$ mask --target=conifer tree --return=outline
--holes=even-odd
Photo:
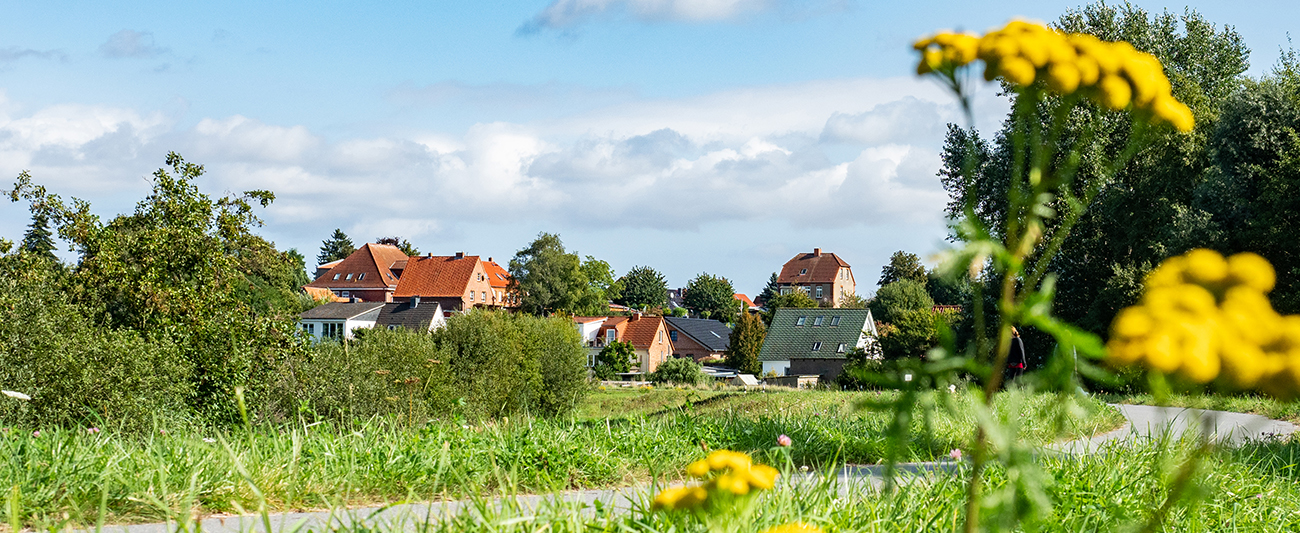
[[[766,328],[762,320],[758,315],[751,313],[742,313],[736,322],[729,339],[729,345],[725,355],[724,363],[728,366],[734,368],[739,372],[757,375],[761,372],[762,366],[759,360],[759,354],[764,341]]]
[[[343,259],[355,252],[356,248],[350,238],[340,229],[335,229],[331,237],[323,242],[320,253],[317,258],[317,264],[323,264],[338,260]]]
[[[49,228],[49,220],[47,215],[38,212],[32,214],[32,220],[21,244],[22,250],[47,258],[52,261],[58,261],[52,250],[56,248],[52,236],[52,232]]]

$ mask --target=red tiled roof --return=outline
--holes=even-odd
[[[841,268],[847,268],[851,266],[833,253],[823,253],[818,249],[811,253],[798,254],[784,265],[778,278],[778,283],[789,284],[816,283],[833,283],[839,274]]]
[[[662,328],[666,332],[665,322],[662,317],[643,316],[635,320],[628,320],[623,333],[620,337],[622,341],[629,342],[639,348],[648,348],[652,346],[658,341],[657,334]],[[670,342],[665,332],[663,342]]]
[[[309,287],[354,289],[367,288],[388,288],[398,284],[398,280],[391,272],[391,267],[395,262],[408,258],[401,250],[394,246],[371,243],[367,243],[337,264],[319,278],[308,285]]]
[[[497,263],[489,260],[490,261],[483,261],[483,266],[489,282],[492,288],[504,290],[509,286],[510,275],[507,270]]]
[[[463,297],[480,261],[478,256],[463,256],[459,258],[452,256],[427,256],[410,258],[393,295],[399,297],[421,296],[426,297]]]
[[[758,307],[747,295],[740,293],[735,293],[734,298],[744,303],[750,307]]]
[[[598,316],[592,317],[574,316],[573,319],[575,323],[587,323],[600,321],[605,320],[609,317]]]

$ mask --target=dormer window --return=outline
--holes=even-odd
[[[812,351],[817,352],[815,351],[819,351],[823,343],[819,342],[814,342],[812,346]]]
[[[839,343],[837,351],[837,353],[844,353],[846,350],[846,344],[844,343]]]

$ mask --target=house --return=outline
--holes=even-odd
[[[850,265],[833,253],[823,253],[820,248],[814,248],[812,253],[799,254],[785,263],[778,277],[779,294],[789,294],[795,290],[803,290],[825,307],[839,307],[850,296],[856,294],[856,286]]]
[[[475,307],[502,307],[504,300],[496,295],[489,278],[486,264],[477,256],[467,256],[461,251],[452,256],[423,256],[410,258],[392,295],[392,301],[408,302],[419,296],[423,302],[438,302],[444,311],[465,311]]]
[[[483,264],[484,270],[491,288],[491,306],[506,308],[519,308],[519,296],[510,292],[509,288],[511,277],[506,269],[489,257]]]
[[[676,317],[665,317],[670,340],[674,349],[672,353],[674,357],[688,357],[697,362],[707,359],[717,359],[722,357],[727,349],[731,332],[731,328],[717,320]]]
[[[758,308],[759,306],[755,304],[755,302],[746,295],[741,293],[735,293],[734,298],[742,303],[744,307],[749,309]]]
[[[680,288],[676,289],[667,289],[667,298],[668,302],[667,309],[672,310],[685,307],[685,288]]]
[[[366,302],[391,302],[408,258],[403,251],[394,246],[372,243],[367,243],[346,258],[335,263],[307,287],[329,290],[339,297],[345,299],[359,299]]]
[[[422,332],[430,332],[445,325],[450,312],[444,311],[440,303],[436,300],[421,301],[421,297],[416,296],[404,302],[393,302],[384,304],[377,317],[375,327],[386,328],[391,330],[401,328]]]
[[[848,352],[856,348],[865,349],[876,342],[877,332],[874,320],[869,309],[783,308],[776,310],[759,355],[763,374],[773,372],[777,375],[820,375],[822,380],[834,380],[842,371]]]
[[[356,329],[374,327],[381,310],[384,306],[384,302],[329,302],[300,313],[299,327],[302,331],[318,339],[352,339]]]
[[[313,279],[317,279],[321,277],[327,273],[333,268],[343,261],[343,259],[337,260],[322,264],[317,266]]]
[[[342,301],[350,301],[350,298],[348,299],[341,298],[332,291],[326,288],[314,287],[308,285],[303,287],[304,292],[315,301],[327,302]]]
[[[635,313],[630,316],[600,317],[574,317],[574,323],[588,348],[588,356],[589,366],[595,366],[595,356],[612,341],[627,342],[633,345],[636,355],[634,371],[643,374],[654,372],[660,364],[670,358],[674,352],[672,342],[669,338],[667,323],[663,317],[648,316]]]

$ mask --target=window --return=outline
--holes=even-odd
[[[400,326],[395,324],[391,324],[387,326],[388,331],[389,330],[396,330],[400,328]]]
[[[807,316],[801,316],[799,317],[798,317],[796,322],[796,326],[804,326],[806,321]]]
[[[365,273],[361,273],[357,275],[357,280],[359,281],[363,279],[364,279]]]
[[[351,280],[353,277],[353,273],[349,273],[345,276],[345,280]]]
[[[781,288],[779,291],[781,295],[787,295],[791,293],[791,289],[787,288]]]
[[[338,280],[340,278],[341,274],[337,273],[335,273],[332,279],[334,280]]]
[[[846,350],[846,344],[841,342],[838,346],[837,353],[844,353]]]
[[[821,347],[822,343],[820,342],[814,342],[812,346],[812,351],[819,351]]]
[[[819,299],[823,297],[823,287],[819,286],[816,289],[815,294],[815,298]]]
[[[807,269],[805,268],[803,269],[801,269],[800,275],[804,275],[807,273]]]
[[[338,339],[343,338],[343,323],[335,322],[328,322],[323,324],[322,332],[322,336],[327,338]]]
[[[303,331],[310,335],[315,335],[314,328],[315,324],[307,323],[302,325]]]
[[[471,301],[471,302],[475,301],[476,294],[474,291],[470,291],[469,294],[469,301]]]
[[[659,330],[658,335],[658,343],[662,344],[664,340],[663,330]]]
[[[669,333],[670,339],[671,341],[676,342],[678,341],[678,332],[676,331],[670,331]]]
[[[350,291],[341,291],[340,294],[341,297],[345,298],[349,298],[350,296]]]
[[[482,291],[481,294],[481,299],[485,304],[488,300],[486,291]]]
[[[833,326],[838,326],[839,323],[841,318],[840,316],[833,316],[830,323],[830,326],[835,327]]]
[[[824,316],[816,316],[814,320],[813,326],[821,326],[823,323]]]

